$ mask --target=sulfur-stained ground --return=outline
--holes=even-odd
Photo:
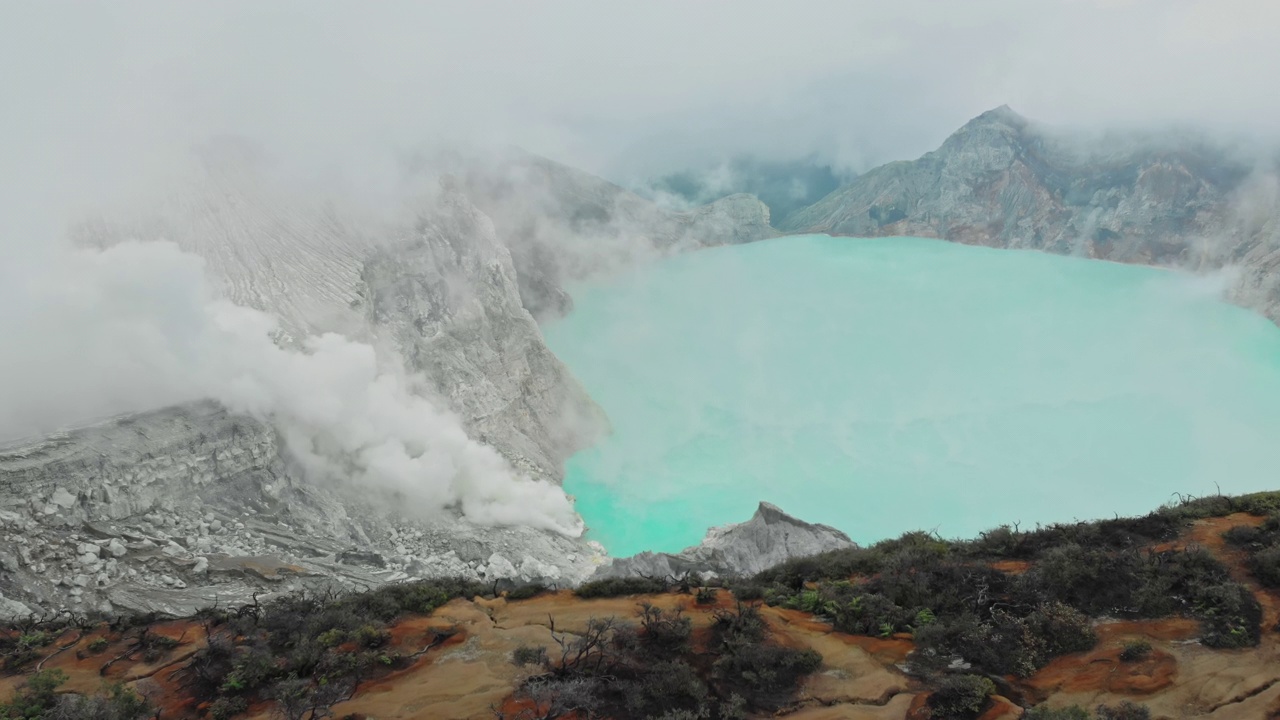
[[[1213,650],[1196,643],[1198,623],[1188,619],[1100,622],[1098,646],[1089,652],[1060,657],[1027,680],[1008,679],[1010,700],[997,698],[982,720],[1019,717],[1020,703],[1079,704],[1087,707],[1129,699],[1150,706],[1154,717],[1247,720],[1280,717],[1280,634],[1274,630],[1280,618],[1280,597],[1257,586],[1243,569],[1240,555],[1220,541],[1220,532],[1236,524],[1261,522],[1261,518],[1237,515],[1197,522],[1178,543],[1204,545],[1230,565],[1237,578],[1253,588],[1264,608],[1263,640],[1259,647],[1241,650]],[[353,716],[379,720],[493,719],[493,708],[510,708],[510,695],[529,671],[511,664],[511,652],[521,645],[541,645],[554,652],[553,629],[578,633],[594,617],[633,618],[643,601],[665,609],[683,608],[694,624],[695,645],[711,624],[714,610],[734,603],[730,594],[721,590],[715,605],[698,606],[691,595],[672,594],[585,600],[566,592],[550,593],[526,600],[455,600],[428,616],[404,619],[393,628],[392,648],[403,654],[421,653],[410,665],[363,683],[352,699],[335,707],[335,717]],[[912,646],[908,636],[883,639],[843,634],[801,612],[769,607],[761,608],[777,642],[818,651],[824,658],[823,667],[804,682],[794,706],[779,715],[797,720],[902,720],[927,717],[923,687],[900,669]],[[197,622],[178,621],[154,625],[150,631],[178,642],[150,663],[134,654],[121,659],[130,642],[101,629],[68,632],[48,647],[40,667],[61,669],[69,675],[66,690],[91,693],[108,680],[128,682],[161,702],[163,719],[200,718],[201,711],[183,690],[185,661],[204,644],[204,630]],[[1119,656],[1125,642],[1143,637],[1151,643],[1154,651],[1144,660],[1124,663]],[[22,680],[22,676],[0,678],[0,695],[7,695]],[[272,718],[269,705],[252,707],[248,718]],[[106,647],[90,653],[89,645],[98,636],[110,639]],[[453,634],[440,643],[442,629]]]

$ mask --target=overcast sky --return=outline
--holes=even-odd
[[[1046,123],[1086,127],[1193,125],[1270,137],[1280,125],[1280,97],[1274,76],[1280,65],[1280,4],[1271,0],[1174,0],[758,1],[406,2],[252,1],[75,2],[0,0],[0,192],[5,201],[41,208],[143,179],[192,143],[218,133],[249,134],[282,155],[314,162],[377,163],[397,149],[458,143],[511,143],[620,180],[663,172],[742,151],[782,160],[814,152],[852,169],[927,152],[968,118],[1003,103]]]

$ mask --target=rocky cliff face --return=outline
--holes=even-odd
[[[1273,272],[1280,243],[1275,224],[1276,190],[1263,171],[1204,141],[1185,137],[1104,138],[1092,143],[1049,133],[1005,106],[980,115],[948,138],[939,149],[914,161],[892,163],[872,170],[787,220],[786,230],[856,236],[915,235],[997,247],[1029,248],[1110,260],[1204,270],[1233,265],[1245,269],[1235,288],[1237,299],[1280,320],[1280,288]]]
[[[308,335],[331,331],[399,354],[410,371],[424,373],[441,400],[464,420],[470,435],[487,440],[517,466],[540,477],[559,480],[562,458],[590,440],[600,426],[600,413],[560,361],[546,349],[537,326],[520,302],[519,281],[510,254],[491,224],[455,187],[420,197],[412,224],[373,220],[322,197],[296,193],[272,181],[234,146],[213,157],[190,184],[129,216],[88,223],[77,229],[82,244],[104,246],[130,238],[168,240],[205,259],[210,274],[230,300],[280,318],[283,343],[295,343]]]
[[[0,612],[15,614],[38,611],[159,612],[178,616],[215,603],[233,605],[250,601],[255,591],[266,595],[317,586],[363,588],[403,579],[458,575],[487,580],[538,578],[550,583],[571,583],[591,573],[599,561],[599,549],[582,541],[521,527],[479,527],[454,514],[431,521],[407,521],[354,495],[311,485],[287,464],[276,430],[251,418],[230,415],[214,402],[202,402],[116,419],[57,435],[0,447]]]
[[[522,305],[515,268],[491,221],[457,192],[445,195],[430,215],[423,215],[407,238],[375,251],[364,265],[362,299],[358,304],[376,333],[392,340],[411,369],[422,373],[438,395],[467,420],[472,436],[496,448],[523,471],[537,477],[559,482],[564,460],[602,430],[606,420],[578,382],[544,344],[538,326]]]
[[[686,549],[678,554],[645,552],[628,558],[617,558],[596,572],[596,578],[625,576],[676,577],[691,572],[724,576],[749,576],[788,560],[855,546],[847,535],[829,526],[809,523],[791,516],[772,504],[761,502],[752,518],[745,522],[710,529],[701,544]]]

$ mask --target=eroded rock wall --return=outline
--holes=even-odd
[[[1117,261],[1206,271],[1232,266],[1240,272],[1230,281],[1233,299],[1280,322],[1280,282],[1277,275],[1280,235],[1276,226],[1280,192],[1276,191],[1276,164],[1256,157],[1248,160],[1197,137],[1165,135],[1082,139],[1049,132],[1004,106],[978,116],[949,137],[940,148],[913,161],[894,162],[872,170],[788,219],[784,229],[793,232],[817,232],[860,237],[903,235],[930,237],[994,247],[1025,248]]]
[[[500,242],[491,221],[459,193],[450,193],[403,238],[374,252],[363,268],[362,308],[374,332],[392,341],[411,370],[422,374],[437,395],[466,420],[472,436],[496,448],[524,473],[559,483],[566,457],[590,442],[606,425],[603,414],[564,365],[546,346],[536,322],[522,304],[515,271],[508,249]]]
[[[214,402],[200,402],[106,421],[54,436],[11,445],[0,450],[0,612],[158,612],[179,616],[213,604],[234,605],[251,601],[254,593],[269,595],[318,585],[358,589],[411,578],[459,576],[492,581],[538,579],[554,584],[571,584],[592,572],[602,557],[600,549],[586,542],[526,528],[480,527],[453,513],[425,519],[411,519],[359,497],[359,488],[322,488],[303,480],[291,467],[273,428],[251,418],[232,416]]]

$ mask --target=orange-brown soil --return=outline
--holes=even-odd
[[[1209,649],[1196,642],[1198,623],[1185,617],[1148,621],[1102,621],[1097,624],[1099,643],[1092,651],[1060,657],[1028,679],[1006,678],[1005,697],[993,698],[981,720],[1006,720],[1022,715],[1017,702],[1093,706],[1127,699],[1149,705],[1155,718],[1205,718],[1239,720],[1280,717],[1280,641],[1273,629],[1280,618],[1280,596],[1259,587],[1244,568],[1242,554],[1222,541],[1221,532],[1237,524],[1258,524],[1261,518],[1240,514],[1196,522],[1174,545],[1206,547],[1230,566],[1235,577],[1255,591],[1264,609],[1263,640],[1257,648],[1229,651]],[[404,619],[391,628],[390,649],[415,659],[361,685],[352,699],[334,707],[335,716],[395,720],[493,718],[495,708],[510,712],[520,709],[511,694],[531,670],[512,665],[511,654],[520,645],[556,649],[551,630],[581,632],[592,617],[633,618],[643,601],[665,609],[682,608],[693,622],[695,645],[703,645],[716,608],[728,608],[734,600],[723,590],[714,605],[698,606],[690,595],[671,594],[583,600],[568,592],[549,593],[526,600],[454,600],[429,616]],[[847,635],[800,611],[765,607],[761,611],[778,643],[817,651],[824,657],[822,668],[804,681],[794,705],[778,715],[799,720],[902,720],[927,717],[927,692],[900,669],[913,646],[908,635],[883,638]],[[205,645],[204,630],[198,622],[178,621],[154,625],[150,630],[178,642],[152,663],[128,654],[131,641],[104,628],[68,632],[47,647],[39,666],[60,669],[68,675],[65,691],[93,692],[106,680],[129,683],[159,701],[164,720],[200,718],[202,709],[187,695],[182,671],[188,658]],[[1143,638],[1153,651],[1141,660],[1126,662],[1119,658],[1125,643]],[[24,677],[0,677],[0,697],[9,695]],[[252,707],[246,718],[272,718],[269,703]],[[1013,573],[1025,571],[1027,564],[1007,562],[1000,569]],[[106,647],[91,653],[89,643],[100,636],[109,640]],[[440,643],[442,631],[452,633]]]

